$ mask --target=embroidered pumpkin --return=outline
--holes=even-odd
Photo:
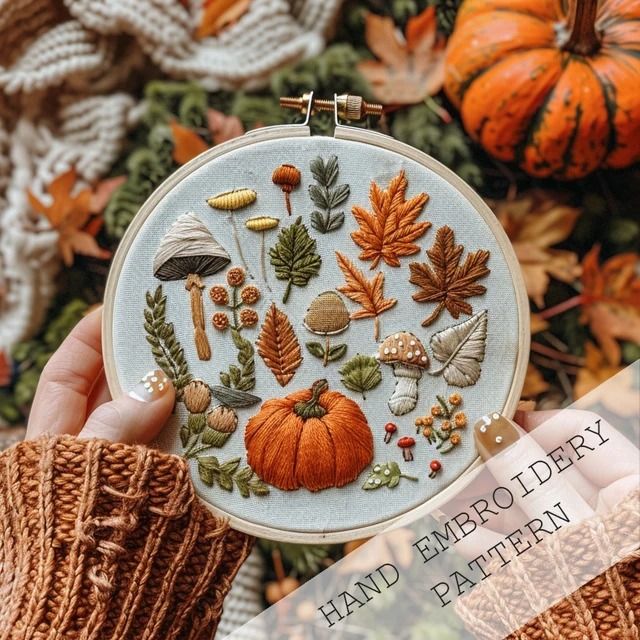
[[[373,437],[366,418],[357,404],[339,392],[328,390],[327,380],[318,380],[310,389],[295,392],[283,398],[270,399],[263,404],[259,413],[251,418],[246,426],[245,437],[248,464],[266,483],[283,490],[295,490],[303,487],[311,491],[317,491],[331,487],[341,487],[355,480],[364,468],[370,464],[373,458]]]
[[[574,179],[584,176],[600,166],[619,168],[627,166],[640,159],[640,3],[634,0],[597,0],[569,0],[568,4],[557,0],[465,0],[459,11],[454,32],[449,42],[446,63],[445,91],[460,110],[465,128],[490,153],[501,161],[515,161],[530,175]]]

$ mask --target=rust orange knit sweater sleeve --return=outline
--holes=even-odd
[[[196,498],[185,460],[144,447],[64,436],[23,442],[0,454],[0,639],[157,640],[212,638],[222,611],[222,603],[236,572],[250,550],[253,541],[210,513]]]

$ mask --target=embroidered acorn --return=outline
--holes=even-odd
[[[373,436],[365,416],[357,403],[336,391],[329,391],[327,380],[317,380],[311,388],[295,392],[283,398],[273,398],[264,402],[259,412],[248,421],[245,430],[245,444],[248,464],[266,483],[287,491],[303,487],[311,491],[318,491],[331,487],[341,487],[355,480],[373,460]]]
[[[205,412],[210,405],[212,396],[209,386],[203,381],[198,379],[194,379],[184,388],[182,399],[187,410],[193,414],[200,414]]]
[[[400,416],[410,412],[415,408],[418,398],[418,382],[429,365],[429,360],[425,348],[416,336],[408,332],[400,332],[388,336],[379,347],[378,356],[380,362],[392,366],[396,383],[394,391],[388,402],[389,410],[395,415]]]
[[[397,446],[402,449],[403,457],[405,461],[413,461],[413,454],[411,450],[415,445],[416,443],[414,438],[408,436],[404,436],[398,440]]]
[[[325,337],[324,345],[317,342],[310,342],[305,345],[311,354],[323,360],[323,365],[327,366],[328,362],[337,360],[344,356],[347,350],[346,344],[331,346],[329,336],[343,333],[350,325],[350,315],[340,295],[333,291],[325,291],[317,296],[312,302],[307,310],[304,320],[304,327],[312,333]]]
[[[203,433],[202,438],[202,443],[216,447],[222,447],[231,435],[237,429],[238,421],[238,417],[235,411],[231,408],[222,405],[218,405],[206,414],[206,421],[207,427]]]
[[[246,228],[255,232],[260,232],[261,238],[260,258],[261,262],[261,275],[263,280],[270,292],[271,290],[267,276],[266,261],[265,232],[277,228],[280,221],[278,218],[267,216],[256,216],[258,217],[249,218],[245,223]]]
[[[227,218],[231,225],[236,248],[241,261],[250,277],[253,278],[244,256],[239,238],[239,236],[235,221],[234,212],[250,205],[256,201],[257,197],[257,192],[251,189],[244,188],[233,190],[220,193],[208,199],[207,202],[210,207],[227,212]]]
[[[397,431],[397,426],[393,423],[387,423],[384,428],[385,432],[384,442],[388,444],[391,440],[393,436]]]
[[[282,164],[273,171],[272,178],[273,183],[279,186],[285,195],[285,202],[287,211],[289,216],[292,216],[292,211],[289,194],[300,184],[301,177],[301,173],[299,169],[293,165],[289,164]]]

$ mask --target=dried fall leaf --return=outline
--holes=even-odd
[[[548,288],[551,276],[565,283],[571,283],[579,277],[581,271],[576,254],[570,251],[549,248],[563,241],[570,235],[580,214],[580,209],[557,203],[552,196],[543,192],[532,192],[514,200],[508,200],[491,203],[497,217],[503,226],[512,243],[522,271],[528,295],[541,308],[544,304],[544,296]]]
[[[101,259],[106,259],[110,257],[111,253],[99,247],[94,237],[101,227],[101,218],[94,218],[92,211],[92,191],[86,187],[74,195],[71,195],[77,179],[77,172],[72,168],[54,179],[47,187],[47,191],[53,202],[49,205],[45,205],[29,190],[27,194],[29,203],[35,211],[47,218],[52,228],[58,232],[58,246],[65,265],[69,266],[73,264],[74,254],[80,254]]]
[[[344,274],[346,284],[336,289],[342,293],[351,300],[361,305],[362,309],[350,314],[352,320],[367,318],[374,318],[374,338],[377,343],[379,339],[379,315],[394,306],[398,300],[394,298],[385,298],[383,293],[384,283],[384,273],[378,272],[373,279],[367,279],[362,271],[357,268],[348,258],[339,252],[336,252],[338,266]]]
[[[433,266],[423,263],[414,262],[409,264],[411,275],[409,281],[421,289],[411,296],[417,302],[437,302],[437,308],[422,322],[422,326],[430,326],[438,317],[445,307],[456,320],[462,312],[471,316],[472,306],[464,299],[485,293],[486,287],[474,282],[490,272],[486,265],[490,255],[489,251],[479,250],[469,253],[461,265],[460,260],[465,247],[455,244],[453,230],[446,225],[437,230],[435,244],[426,252]]]
[[[8,386],[11,380],[11,367],[9,359],[7,355],[4,350],[0,349],[0,387]]]
[[[351,233],[351,237],[362,250],[359,256],[361,260],[372,261],[370,269],[376,269],[381,259],[387,264],[394,267],[400,267],[399,257],[412,255],[419,252],[420,248],[414,241],[425,233],[432,226],[429,221],[415,222],[428,200],[427,193],[419,193],[406,201],[405,196],[408,183],[403,170],[389,182],[387,189],[382,189],[372,180],[369,196],[372,208],[371,212],[357,205],[353,205],[352,212],[359,226],[359,230]]]
[[[258,352],[281,386],[286,386],[291,379],[302,362],[302,356],[300,344],[287,315],[280,311],[273,302],[267,312],[256,343]]]
[[[525,379],[521,395],[522,398],[530,399],[535,398],[541,394],[549,390],[549,383],[544,378],[539,370],[532,364],[528,362]]]
[[[197,134],[192,130],[179,124],[173,120],[170,124],[174,145],[172,155],[175,162],[180,165],[185,164],[209,148],[206,142]]]
[[[368,47],[379,59],[359,62],[358,69],[371,85],[374,96],[384,104],[413,104],[418,103],[439,92],[444,81],[444,65],[445,41],[438,36],[435,7],[431,6],[408,21],[404,39],[400,36],[392,19],[371,13],[367,14],[365,24],[365,36]]]
[[[618,365],[621,360],[621,349],[617,340],[628,340],[636,343],[640,342],[640,256],[635,253],[625,253],[614,256],[606,261],[603,265],[599,264],[599,246],[594,246],[585,256],[582,263],[582,308],[581,321],[589,326],[610,365]]]
[[[207,116],[208,128],[211,134],[212,140],[216,145],[240,136],[245,133],[244,127],[238,116],[229,116],[215,109],[208,109]]]
[[[101,214],[107,205],[113,194],[126,180],[126,176],[116,176],[116,177],[105,179],[98,183],[91,194],[90,211],[95,214]]]
[[[200,39],[207,37],[216,35],[225,28],[236,22],[248,9],[252,0],[206,0],[203,4],[203,13],[200,23],[196,32],[196,36]]]

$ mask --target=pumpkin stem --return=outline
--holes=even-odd
[[[326,379],[322,379],[317,381],[312,385],[311,389],[312,397],[307,401],[302,401],[295,404],[294,409],[295,414],[306,420],[310,418],[321,418],[325,416],[327,412],[327,410],[319,404],[320,397],[324,392],[328,390],[328,383]]]
[[[570,29],[570,35],[563,47],[564,50],[581,55],[590,55],[600,48],[600,40],[595,28],[598,6],[598,0],[573,0],[571,4],[569,21]]]

